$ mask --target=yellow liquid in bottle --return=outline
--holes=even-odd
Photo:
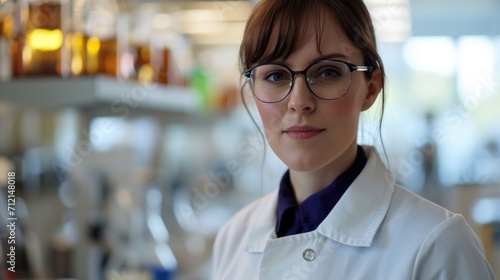
[[[101,40],[100,44],[99,55],[99,72],[106,75],[117,76],[117,42],[116,38],[112,38],[107,40]]]
[[[86,75],[86,52],[85,54],[86,48],[86,39],[84,35],[80,32],[76,32],[69,35],[70,37],[69,39],[72,51],[71,56],[71,71],[72,75],[77,76]]]
[[[22,52],[22,56],[23,66],[27,75],[62,75],[62,50],[65,38],[61,28],[61,5],[58,3],[48,3],[39,5],[33,4],[28,5],[28,19],[26,31],[26,40]]]
[[[135,45],[133,47],[135,55],[134,67],[135,71],[135,75],[133,78],[137,80],[142,84],[150,84],[154,82],[154,70],[150,63],[151,58],[150,49],[149,45]]]
[[[100,74],[108,75],[112,76],[116,76],[117,72],[117,42],[114,38],[106,40],[99,39],[99,38],[94,36],[92,37],[85,37],[85,45],[86,49],[85,53],[86,57],[86,73],[91,75]]]
[[[71,33],[71,40],[70,38],[72,52],[71,57],[71,71],[74,76],[87,75],[94,75],[101,74],[113,76],[116,76],[117,72],[117,42],[115,38],[112,38],[108,40],[103,40],[95,36],[87,36],[80,32]]]

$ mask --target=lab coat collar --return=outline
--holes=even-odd
[[[388,210],[394,187],[394,177],[381,160],[373,147],[362,146],[368,156],[368,160],[364,168],[329,214],[316,230],[319,234],[343,244],[354,246],[369,247]],[[246,252],[263,252],[267,241],[276,238],[275,232],[277,199],[278,192],[275,190],[262,199],[255,215],[259,219],[252,224],[251,233],[246,248]]]
[[[365,151],[369,157],[364,169],[351,185],[343,196],[325,219],[317,229],[319,233],[338,242],[348,245],[355,246],[369,247],[388,210],[394,188],[394,178],[392,174],[385,166],[379,157],[377,153],[372,147],[364,146]]]

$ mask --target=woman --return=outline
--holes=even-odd
[[[374,32],[370,16],[362,0],[262,0],[255,8],[248,21],[240,51],[241,64],[247,80],[246,86],[253,92],[268,143],[289,169],[284,175],[278,189],[241,210],[219,232],[214,247],[214,263],[212,280],[270,279],[395,279],[495,279],[492,270],[485,259],[481,242],[461,216],[450,212],[418,196],[395,184],[393,177],[372,147],[357,146],[357,135],[360,113],[370,108],[384,87],[384,68],[376,49]]]

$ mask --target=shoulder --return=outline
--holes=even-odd
[[[277,193],[278,192],[274,191],[252,202],[244,207],[240,210],[234,215],[222,226],[217,235],[219,236],[228,234],[232,233],[236,234],[240,234],[248,229],[250,225],[252,225],[264,218],[263,215],[267,216],[272,215],[273,206],[276,204],[277,197]]]
[[[392,196],[388,209],[381,228],[381,236],[390,240],[399,247],[404,244],[405,250],[416,253],[430,234],[444,222],[460,215],[452,212],[398,185],[394,185]]]
[[[424,241],[418,253],[414,270],[414,279],[495,279],[492,269],[485,258],[483,246],[482,242],[469,226],[461,215],[456,215],[443,221],[431,231]]]
[[[413,231],[420,227],[421,230],[416,232],[422,232],[423,244],[434,237],[438,236],[450,228],[460,229],[461,232],[466,232],[473,236],[475,235],[467,224],[462,215],[452,212],[447,209],[424,198],[396,184],[388,214],[390,218],[398,219],[405,227]]]
[[[495,279],[491,268],[486,260],[482,243],[478,237],[466,222],[462,215],[454,213],[400,186],[396,185],[387,218],[392,221],[392,225],[402,228],[400,233],[404,235],[406,244],[414,244],[417,250],[413,272],[413,279]]]
[[[419,226],[429,225],[429,227],[433,227],[445,220],[457,215],[447,209],[424,198],[401,186],[396,184],[394,188],[393,195],[389,211],[394,215],[411,217],[414,223],[417,222],[424,223]]]
[[[390,221],[397,222],[397,225],[403,227],[403,231],[405,231],[413,237],[420,240],[421,244],[428,242],[445,233],[451,228],[458,230],[455,234],[469,234],[471,242],[478,238],[466,222],[462,215],[452,212],[447,209],[424,198],[396,184],[394,190],[392,199],[387,216]],[[450,242],[457,241],[449,239]]]

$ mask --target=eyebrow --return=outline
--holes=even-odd
[[[331,53],[333,54],[328,54],[315,59],[314,58],[313,62],[321,61],[319,60],[331,59],[338,58],[347,59],[349,58],[345,55],[340,53]]]
[[[335,59],[341,59],[348,60],[349,58],[345,55],[341,53],[330,53],[332,54],[327,54],[313,59],[310,63],[310,64],[315,63],[322,60]],[[270,61],[266,63],[274,63],[281,64],[285,65],[289,67],[288,63],[284,63],[283,59],[279,61]]]

